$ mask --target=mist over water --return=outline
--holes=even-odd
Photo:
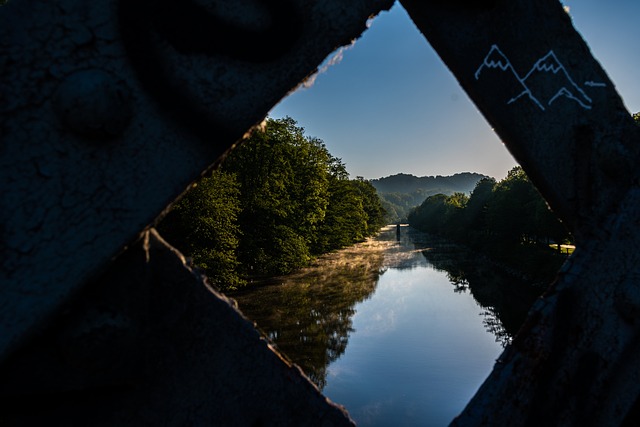
[[[447,426],[467,403],[490,372],[494,363],[521,323],[536,294],[533,290],[461,248],[432,238],[404,225],[398,238],[395,226],[387,226],[376,238],[321,258],[314,266],[291,276],[274,279],[272,284],[233,295],[242,311],[253,320],[287,357],[300,366],[331,400],[345,406],[358,426]]]

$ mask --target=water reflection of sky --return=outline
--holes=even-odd
[[[490,265],[469,261],[474,258],[445,242],[433,240],[424,234],[403,226],[398,240],[395,226],[385,228],[376,239],[329,255],[317,266],[278,280],[272,285],[255,288],[235,295],[240,307],[276,344],[279,349],[301,367],[329,398],[345,407],[360,426],[446,426],[460,412],[489,373],[502,350],[501,343],[522,323],[522,317],[509,314],[507,308],[528,309],[525,297],[513,295],[515,281],[510,277],[503,277]],[[509,325],[509,333],[502,325]],[[495,337],[490,331],[499,332]]]
[[[404,258],[397,269],[390,266],[380,278],[376,291],[370,299],[356,305],[352,331],[346,352],[328,367],[326,385],[323,391],[330,398],[346,407],[359,426],[432,426],[447,425],[463,408],[489,373],[502,348],[482,324],[481,309],[470,294],[455,293],[445,272],[433,269],[426,261],[410,256]]]

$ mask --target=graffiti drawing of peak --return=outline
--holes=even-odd
[[[480,73],[484,67],[491,68],[498,68],[505,72],[509,68],[515,73],[515,71],[512,66],[509,60],[499,48],[497,45],[492,45],[491,49],[484,59],[483,62],[476,72],[475,75],[476,81],[479,77]]]
[[[475,73],[475,79],[479,80],[481,75],[486,82],[492,87],[500,88],[499,94],[497,90],[494,96],[500,101],[510,104],[516,101],[520,98],[526,95],[530,100],[544,110],[544,108],[531,92],[518,74],[508,58],[499,48],[497,45],[493,45],[488,53],[485,57]]]
[[[558,59],[553,51],[551,50],[544,56],[537,61],[527,75],[525,79],[532,73],[536,71],[552,72],[553,74],[557,74],[561,70],[566,71],[563,66]]]
[[[584,91],[580,86],[576,84],[564,66],[560,61],[552,50],[539,59],[523,79],[523,83],[540,99],[546,102],[547,105],[551,105],[558,97],[563,96],[576,102],[582,107],[586,109],[591,109],[592,100]]]
[[[551,50],[535,61],[528,73],[521,77],[511,63],[508,58],[495,43],[490,49],[475,73],[475,79],[479,80],[484,71],[488,69],[495,69],[498,73],[510,71],[517,81],[517,85],[504,83],[507,81],[498,81],[494,71],[482,79],[486,79],[502,92],[512,94],[506,103],[511,104],[521,99],[529,99],[543,111],[559,98],[565,98],[570,100],[585,109],[592,109],[592,100],[585,92],[573,79],[553,50]],[[607,87],[602,83],[588,81],[584,85],[592,88],[599,87]],[[496,96],[500,96],[497,92]]]
[[[580,100],[576,99],[574,95],[565,87],[563,87],[549,100],[548,104],[550,105],[557,99],[561,97],[565,97],[567,98],[577,100],[575,101],[580,102]]]

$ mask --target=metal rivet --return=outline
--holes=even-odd
[[[132,110],[130,90],[124,83],[105,71],[93,69],[74,72],[62,81],[53,97],[53,108],[61,123],[69,130],[77,134],[90,139],[112,139],[122,134],[132,119]]]

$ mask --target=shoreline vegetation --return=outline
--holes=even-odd
[[[322,140],[304,135],[304,131],[290,116],[280,119],[267,119],[262,128],[257,130],[230,153],[218,168],[203,178],[176,203],[157,226],[164,238],[193,261],[193,265],[204,271],[212,284],[222,291],[236,290],[260,279],[292,273],[310,264],[315,257],[362,241],[378,232],[385,222],[385,212],[375,189],[370,182],[361,177],[350,179],[344,162],[330,154]]]
[[[278,277],[301,272],[320,256],[364,241],[378,233],[395,213],[384,210],[385,202],[370,180],[359,177],[351,179],[342,160],[331,155],[321,139],[306,136],[295,120],[286,117],[281,119],[267,118],[263,126],[231,152],[221,164],[198,182],[175,203],[157,227],[161,234],[208,276],[212,284],[222,291],[235,291],[248,285],[255,286]],[[573,237],[550,209],[521,168],[517,165],[501,182],[489,177],[480,178],[471,193],[433,194],[407,213],[407,223],[417,230],[461,244],[524,277],[549,285],[573,248]]]
[[[504,180],[497,182],[492,178],[481,179],[469,196],[463,193],[455,193],[449,197],[441,194],[430,197],[408,214],[408,222],[414,228],[461,244],[481,254],[486,255],[488,259],[535,281],[550,284],[574,247],[573,237],[550,209],[528,178],[521,167],[517,166],[512,169]]]
[[[287,274],[253,279],[250,286],[227,293],[231,296],[248,292],[257,287],[276,285],[292,280],[306,279],[311,283],[324,283],[329,281],[328,276],[338,276],[342,277],[357,276],[359,281],[369,279],[376,280],[385,268],[383,263],[384,253],[395,244],[395,241],[385,240],[379,240],[380,234],[388,227],[395,227],[395,225],[382,226],[377,233],[360,242],[356,242],[349,246],[331,251],[317,256],[306,266]]]

